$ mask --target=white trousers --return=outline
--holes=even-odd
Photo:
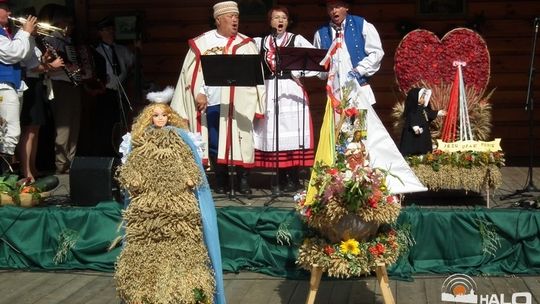
[[[0,116],[4,119],[6,124],[4,130],[5,132],[0,140],[0,153],[11,155],[14,155],[21,131],[20,124],[20,113],[22,104],[16,91],[9,87],[0,87]]]

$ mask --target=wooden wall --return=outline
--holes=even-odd
[[[525,109],[534,32],[533,19],[540,15],[540,1],[465,0],[465,14],[460,16],[418,15],[416,0],[365,0],[353,2],[352,13],[361,15],[376,26],[380,34],[386,54],[381,69],[371,81],[377,99],[376,110],[387,127],[391,130],[391,109],[397,100],[402,98],[397,91],[393,71],[393,56],[396,48],[407,29],[420,28],[432,31],[440,37],[453,28],[466,26],[475,28],[485,39],[491,54],[491,79],[487,89],[496,89],[491,99],[493,106],[493,122],[492,137],[502,137],[502,146],[511,165],[527,165],[531,154],[536,156],[534,162],[537,167],[540,162],[540,109],[535,109],[533,113],[533,154],[529,152],[529,127],[528,113]],[[162,86],[175,85],[183,58],[187,50],[186,40],[209,29],[212,21],[210,17],[213,1],[202,0],[75,0],[77,20],[86,37],[90,39],[95,35],[94,22],[107,15],[140,13],[143,17],[144,44],[142,51],[142,62],[145,78]],[[278,3],[289,7],[295,25],[289,29],[311,40],[315,29],[328,20],[323,0],[274,0]],[[311,98],[313,117],[317,129],[320,124],[324,104],[323,82],[309,78],[306,83]],[[253,36],[260,36],[268,30],[265,16],[241,16],[241,32]],[[533,94],[540,99],[540,75],[533,83]],[[540,66],[539,45],[536,50],[535,66]],[[540,104],[536,101],[536,108],[540,108]]]

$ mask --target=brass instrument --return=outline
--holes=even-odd
[[[47,23],[42,22],[38,22],[35,26],[37,34],[39,35],[46,36],[52,36],[53,31],[54,32],[58,32],[65,36],[67,32],[67,28],[61,28],[53,26]],[[25,18],[21,17],[14,17],[8,16],[9,20],[11,20],[16,27],[22,27],[27,21]]]
[[[81,80],[80,71],[81,73],[80,67],[75,70],[70,70],[64,65],[62,69],[68,78],[74,86],[78,86],[80,84]],[[42,45],[51,55],[54,59],[58,58],[60,57],[64,59],[51,44],[46,41],[43,36],[38,36],[36,39],[38,43]],[[65,60],[67,61],[67,57]]]

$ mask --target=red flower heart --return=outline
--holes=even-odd
[[[447,33],[441,40],[432,32],[420,29],[408,33],[402,40],[396,50],[394,68],[397,83],[400,90],[405,94],[422,80],[428,85],[435,86],[442,84],[451,84],[457,68],[452,64],[456,61],[466,62],[466,66],[462,67],[464,82],[467,87],[473,86],[479,91],[485,90],[489,81],[490,69],[490,56],[485,42],[479,34],[469,29],[463,28],[457,28]]]

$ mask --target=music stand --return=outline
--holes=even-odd
[[[325,67],[320,65],[320,63],[327,54],[327,50],[321,49],[298,47],[276,47],[276,74],[279,74],[283,71],[326,71]],[[279,101],[279,96],[277,86],[280,77],[275,77],[275,124],[275,154],[276,162],[274,174],[274,178],[277,190],[275,194],[269,201],[264,204],[266,206],[270,205],[280,194],[279,185]],[[302,129],[305,133],[305,98],[303,101],[303,114]],[[302,133],[302,149],[305,150],[305,137]]]
[[[260,56],[261,55],[201,55],[201,61],[205,86],[217,86],[222,87],[224,86],[251,87],[264,84]],[[235,167],[233,164],[233,144],[229,147],[228,170],[230,187],[229,198],[236,198],[234,185],[235,173]],[[230,105],[229,120],[233,119],[232,114],[234,110],[234,101],[230,99]],[[230,123],[227,128],[228,135],[232,140],[232,126]]]
[[[323,72],[327,71],[326,67],[319,65],[326,55],[328,50],[324,49],[307,48],[297,47],[279,47],[281,63],[282,67],[280,68],[284,71],[300,70],[303,71],[319,71]]]

